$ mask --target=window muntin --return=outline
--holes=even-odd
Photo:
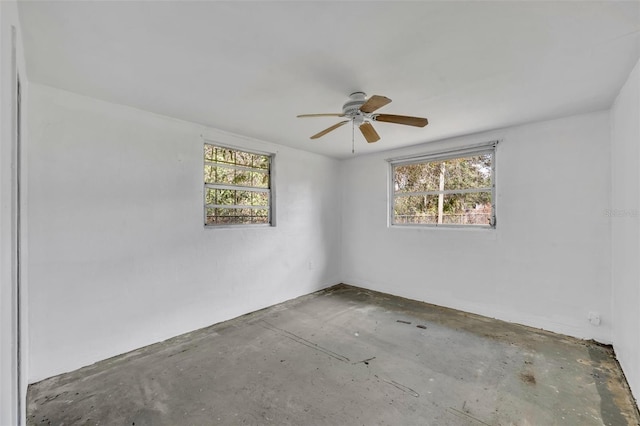
[[[494,165],[495,150],[493,146],[472,150],[468,149],[457,152],[439,154],[397,161],[392,160],[391,186],[391,225],[495,227]]]
[[[272,208],[271,171],[272,155],[245,151],[213,144],[204,143],[204,184],[205,226],[272,224],[271,214]]]

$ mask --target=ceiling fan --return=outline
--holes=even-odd
[[[365,92],[355,92],[349,95],[349,99],[343,106],[342,113],[303,114],[297,116],[298,118],[317,117],[345,117],[347,120],[342,121],[310,137],[312,139],[317,139],[338,128],[351,121],[355,127],[356,124],[369,144],[378,141],[380,137],[370,122],[376,121],[407,125],[419,127],[425,127],[429,121],[425,118],[400,115],[382,114],[373,113],[380,108],[390,103],[392,100],[384,96],[377,95],[373,95],[367,99]]]

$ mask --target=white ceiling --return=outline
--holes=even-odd
[[[32,81],[265,140],[341,158],[351,156],[351,127],[345,126],[316,141],[309,136],[337,122],[338,118],[296,118],[297,113],[338,112],[350,93],[358,90],[390,97],[394,101],[377,112],[429,117],[430,124],[425,129],[375,122],[381,141],[370,145],[356,132],[357,155],[510,125],[608,108],[640,55],[640,2],[396,2],[309,2],[61,1],[21,1],[19,5],[25,43],[28,77]]]

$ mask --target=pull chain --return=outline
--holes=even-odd
[[[352,154],[356,153],[355,152],[355,141],[354,143],[355,135],[355,123],[356,122],[352,121]]]

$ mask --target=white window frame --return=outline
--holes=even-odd
[[[387,160],[389,164],[388,193],[388,227],[409,228],[413,227],[426,228],[453,228],[476,229],[495,229],[497,224],[496,203],[496,155],[498,140],[474,145],[470,145],[459,148],[431,153],[402,157],[392,158]],[[464,224],[399,224],[395,223],[394,209],[396,193],[394,185],[395,167],[403,165],[447,160],[459,158],[469,157],[488,153],[492,154],[491,171],[491,218],[490,223],[486,225]],[[466,190],[450,190],[421,192],[415,194],[422,195],[454,194],[477,192],[486,192],[473,189]]]
[[[204,207],[203,210],[203,219],[204,227],[208,229],[212,229],[256,227],[275,227],[276,223],[275,216],[275,166],[275,154],[271,152],[262,151],[245,148],[222,143],[212,140],[204,139],[202,152],[203,158],[203,172],[206,165],[214,165],[217,163],[207,161],[204,154],[206,145],[253,154],[265,156],[269,158],[269,165],[268,169],[269,183],[268,188],[264,188],[248,186],[204,183],[202,198]],[[260,192],[265,192],[269,194],[268,219],[268,223],[255,223],[257,224],[243,223],[207,224],[207,208],[232,208],[261,209],[265,206],[254,206],[236,205],[232,206],[226,205],[214,205],[206,203],[206,188],[241,190]],[[227,165],[224,167],[250,170],[250,167]]]

